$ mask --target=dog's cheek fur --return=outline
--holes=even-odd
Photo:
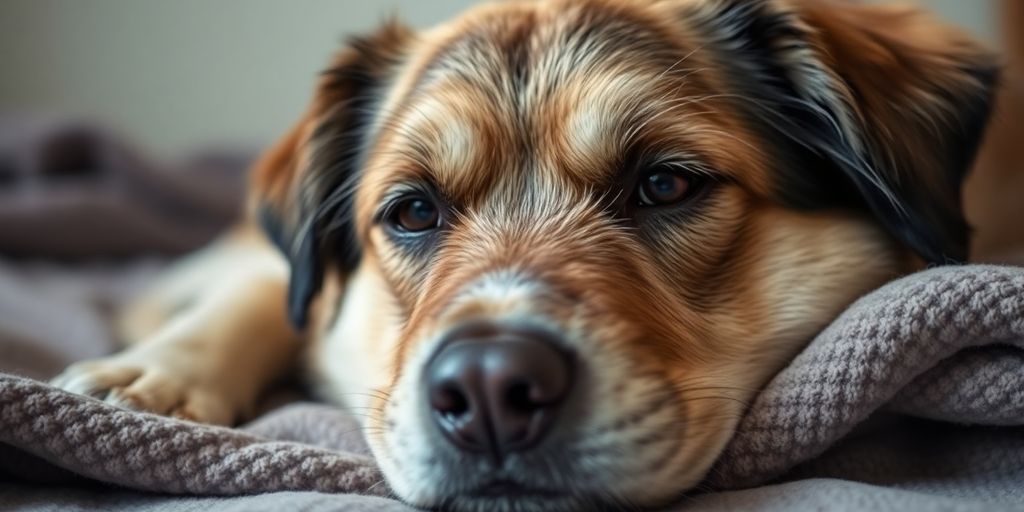
[[[745,408],[769,379],[848,304],[905,268],[903,251],[879,227],[859,216],[840,212],[807,215],[773,206],[752,208],[742,255],[724,264],[727,268],[717,285],[732,290],[731,299],[702,312],[699,317],[715,355],[711,358],[682,361],[659,360],[659,371],[668,376],[683,406],[687,445],[674,461],[650,477],[667,474],[685,475],[687,486],[699,482],[729,440]]]
[[[629,359],[647,368],[645,373],[662,376],[674,391],[679,407],[676,418],[685,440],[674,455],[645,472],[646,492],[653,492],[653,482],[663,482],[665,490],[698,484],[731,435],[745,407],[769,378],[848,305],[863,294],[908,268],[908,259],[898,243],[862,213],[843,211],[802,213],[750,198],[737,189],[727,189],[703,215],[705,221],[729,233],[702,228],[700,219],[691,220],[688,229],[671,232],[661,241],[675,250],[655,251],[643,273],[668,286],[645,285],[629,294],[631,283],[621,283],[601,293],[622,300],[610,308],[631,321],[634,330],[652,333],[647,338],[627,344],[605,343],[598,351],[624,351]],[[704,254],[710,254],[714,264],[701,265]],[[651,305],[666,305],[667,312]]]

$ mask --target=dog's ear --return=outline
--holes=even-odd
[[[354,38],[335,57],[330,67],[320,75],[312,102],[299,122],[255,164],[251,178],[251,206],[270,239],[288,258],[291,268],[288,302],[290,319],[297,328],[303,328],[307,322],[309,304],[320,290],[326,266],[335,264],[343,273],[352,270],[359,261],[360,250],[353,226],[352,197],[376,109],[387,84],[401,62],[413,33],[392,21],[370,36]]]
[[[843,1],[813,0],[715,0],[690,4],[690,16],[698,17],[714,47],[727,54],[734,84],[742,89],[742,107],[772,138],[780,160],[779,195],[797,206],[835,206],[837,201],[853,202],[868,209],[889,232],[931,264],[966,260],[969,230],[961,210],[960,187],[974,157],[989,115],[997,69],[994,57],[957,30],[942,24],[920,9]]]

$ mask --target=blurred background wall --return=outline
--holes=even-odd
[[[166,160],[208,146],[229,144],[256,147],[267,144],[289,127],[302,111],[316,75],[345,35],[369,30],[392,13],[414,26],[424,27],[441,21],[477,2],[465,0],[0,0],[0,110],[68,114],[99,122],[135,141],[140,148]],[[992,0],[919,0],[990,41],[995,41]]]

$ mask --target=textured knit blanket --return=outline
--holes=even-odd
[[[1024,268],[983,266],[936,268],[900,279],[862,298],[816,338],[754,401],[705,486],[716,491],[696,493],[674,506],[673,510],[1001,510],[1024,510],[1024,306]],[[292,403],[237,429],[216,428],[123,410],[24,378],[4,374],[0,379],[0,477],[16,483],[0,484],[0,506],[53,504],[105,508],[124,506],[158,509],[203,506],[207,501],[244,510],[304,506],[327,509],[404,510],[405,506],[388,498],[389,490],[360,441],[358,425],[344,412],[322,405]],[[101,492],[81,483],[102,481],[125,489]],[[133,493],[127,489],[184,495],[175,497]]]

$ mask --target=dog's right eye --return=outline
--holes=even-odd
[[[663,206],[681,202],[690,196],[694,185],[688,177],[670,170],[657,170],[646,175],[637,188],[638,201],[641,206]]]
[[[430,199],[420,196],[414,196],[400,200],[394,209],[390,221],[395,227],[403,231],[413,233],[426,231],[440,227],[440,214],[438,208]]]

